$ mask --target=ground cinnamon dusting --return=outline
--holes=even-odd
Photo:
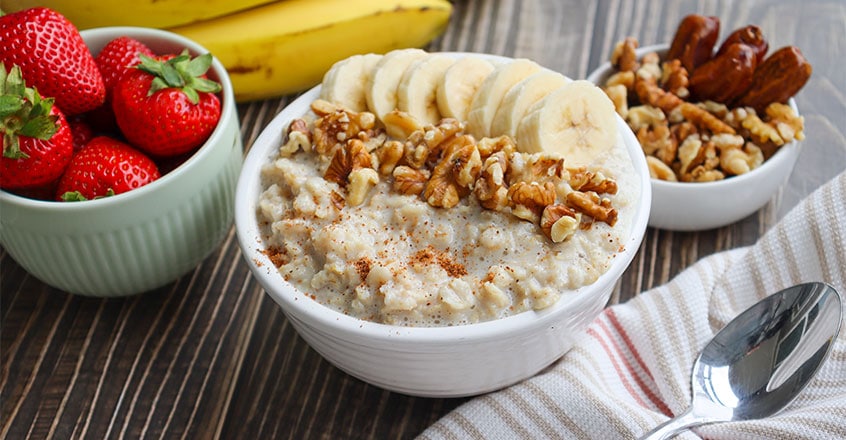
[[[372,265],[372,261],[367,257],[364,257],[354,261],[353,264],[361,280],[364,281],[367,277],[371,269]]]
[[[271,247],[264,250],[263,252],[277,268],[281,267],[289,262],[289,258],[285,251],[281,249],[275,247]]]
[[[445,270],[450,277],[456,278],[467,275],[468,272],[465,266],[453,260],[448,251],[440,251],[431,246],[420,250],[410,257],[410,265],[423,265],[438,264],[441,268]]]

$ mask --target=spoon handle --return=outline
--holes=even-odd
[[[687,411],[675,417],[668,420],[642,436],[639,440],[659,440],[668,439],[685,430],[698,425],[709,423],[709,421],[693,414],[692,409],[688,409]]]

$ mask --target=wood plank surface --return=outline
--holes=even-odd
[[[81,298],[50,288],[27,273],[0,248],[0,438],[17,439],[29,438],[306,439],[388,439],[413,437],[466,399],[424,399],[395,394],[370,386],[337,370],[304,343],[275,304],[251,276],[232,229],[218,248],[193,271],[170,285],[142,295],[119,299]],[[435,51],[469,51],[530,58],[574,78],[582,78],[607,59],[615,41],[633,35],[644,45],[669,41],[683,15],[696,12],[720,17],[724,32],[751,23],[761,26],[773,49],[790,44],[800,47],[815,69],[811,80],[796,99],[805,120],[807,140],[788,186],[762,210],[735,224],[715,230],[687,233],[649,229],[634,261],[615,287],[611,303],[622,302],[645,290],[664,283],[697,260],[712,253],[751,244],[800,199],[846,168],[846,3],[840,1],[749,0],[745,1],[594,1],[470,0],[457,2],[448,30],[428,48]],[[295,96],[239,104],[242,138],[247,149],[269,121]]]

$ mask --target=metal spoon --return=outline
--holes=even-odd
[[[793,286],[768,296],[739,315],[717,333],[704,349],[694,364],[691,378],[693,397],[691,406],[683,413],[657,427],[643,436],[641,440],[667,439],[686,429],[704,424],[765,418],[774,415],[794,399],[815,374],[827,356],[840,329],[842,309],[840,296],[833,287],[824,283],[815,282]]]

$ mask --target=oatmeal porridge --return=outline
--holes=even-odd
[[[404,127],[407,139],[390,139],[367,112],[355,113],[316,100],[309,115],[290,122],[284,146],[262,169],[262,193],[257,207],[267,254],[288,282],[315,300],[342,313],[370,321],[409,326],[446,326],[481,322],[548,307],[565,295],[578,295],[578,288],[591,284],[608,269],[628,239],[640,190],[640,185],[620,134],[615,145],[597,156],[591,163],[571,164],[562,156],[521,153],[508,137],[475,139],[464,132],[464,124],[447,118],[435,125]]]

